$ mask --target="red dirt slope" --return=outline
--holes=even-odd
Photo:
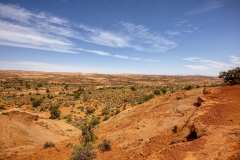
[[[183,160],[206,160],[210,159],[227,160],[240,160],[240,86],[232,86],[230,87],[222,87],[209,90],[203,95],[200,90],[190,91],[185,94],[178,93],[168,97],[160,97],[156,98],[151,101],[121,113],[116,117],[101,125],[98,131],[98,136],[102,139],[106,138],[110,139],[113,144],[112,152],[98,153],[97,159],[102,160]],[[205,101],[198,108],[192,104],[196,102],[198,95]]]

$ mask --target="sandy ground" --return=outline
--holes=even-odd
[[[145,103],[126,110],[106,121],[100,124],[96,132],[98,139],[97,143],[106,138],[112,141],[112,150],[104,153],[97,151],[97,159],[100,160],[195,160],[240,160],[240,86],[228,86],[209,89],[203,94],[201,89],[175,93],[171,95],[159,96]],[[0,114],[0,124],[1,128],[0,133],[0,159],[19,160],[64,160],[69,158],[72,150],[72,144],[76,143],[80,134],[79,130],[67,124],[63,121],[51,120],[27,112],[17,111],[6,111]],[[43,149],[43,144],[47,141],[53,141],[57,146],[53,148]],[[203,101],[200,106],[196,107],[196,103],[199,96]]]

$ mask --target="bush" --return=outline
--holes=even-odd
[[[53,105],[55,106],[51,106],[50,111],[50,115],[51,113],[50,119],[59,119],[60,117],[61,111],[60,113],[59,106],[60,105]]]
[[[167,88],[166,87],[162,87],[160,90],[162,94],[166,94],[167,92]]]
[[[99,150],[103,152],[108,151],[112,150],[111,149],[111,142],[108,140],[104,139],[98,146]]]
[[[77,145],[77,147],[76,145],[72,154],[71,160],[91,160],[95,159],[96,155],[94,151],[92,146],[90,145],[85,145],[87,146],[81,145]]]
[[[147,101],[153,98],[155,96],[153,94],[149,94],[149,95],[144,96],[143,100],[146,101]]]
[[[87,120],[85,120],[81,126],[82,136],[82,141],[81,141],[84,146],[90,144],[95,141],[96,137],[93,130],[95,126],[94,126]]]
[[[101,112],[103,116],[104,115],[109,115],[110,113],[110,107],[106,106],[108,107],[104,107]]]
[[[90,121],[91,122],[89,122],[92,127],[93,127],[97,126],[100,122],[100,118],[95,116],[94,114],[92,117],[91,115]]]
[[[110,115],[104,115],[103,120],[104,121],[108,120],[110,117]]]
[[[89,106],[85,108],[85,112],[87,115],[92,114],[94,113],[96,109],[93,107],[89,107]]]
[[[53,96],[53,95],[48,94],[47,97],[49,99],[55,98]]]
[[[75,100],[79,99],[81,94],[79,92],[75,91],[73,94],[73,96]]]
[[[240,67],[238,67],[233,69],[232,69],[225,72],[221,72],[219,75],[219,78],[223,78],[224,82],[227,84],[233,85],[236,84],[240,84]]]
[[[158,89],[154,90],[154,94],[156,95],[160,95],[161,94],[160,90],[156,90]]]
[[[72,116],[69,114],[65,116],[64,119],[65,119],[67,123],[71,123],[72,121]]]
[[[40,106],[43,100],[42,99],[38,99],[32,98],[31,97],[32,107],[36,108],[36,107]]]
[[[44,149],[48,148],[55,147],[55,144],[52,142],[48,142],[44,143],[43,147]]]
[[[133,86],[132,86],[129,88],[133,91],[136,91],[136,88]]]
[[[184,85],[184,90],[190,90],[194,87],[191,85],[186,85],[185,87]]]

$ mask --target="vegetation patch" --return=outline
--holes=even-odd
[[[53,105],[52,107],[51,105],[50,112],[50,119],[59,119],[61,114],[61,113],[59,109],[59,105]]]
[[[55,144],[52,142],[46,142],[45,144],[44,142],[43,148],[45,149],[55,147]]]
[[[104,139],[98,146],[99,150],[103,152],[108,151],[112,150],[111,149],[111,142],[108,140]]]
[[[222,72],[219,74],[219,78],[223,78],[224,82],[227,84],[231,85],[240,84],[240,67],[236,67],[236,68],[226,71]]]
[[[71,157],[71,160],[91,160],[95,159],[96,155],[96,153],[95,153],[93,148],[92,145],[80,145],[82,144],[75,146]]]

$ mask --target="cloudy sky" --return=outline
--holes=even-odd
[[[74,72],[119,73],[164,74],[178,74],[217,75],[219,71],[225,70],[240,65],[240,0],[234,0],[124,0],[53,0],[49,1],[25,0],[0,0],[0,69],[37,70],[41,71]]]

